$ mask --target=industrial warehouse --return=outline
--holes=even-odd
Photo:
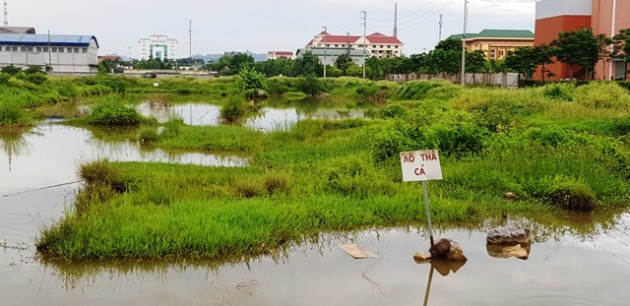
[[[18,28],[0,27],[0,67],[13,66],[24,69],[34,67],[38,67],[50,73],[61,74],[71,74],[98,73],[98,51],[99,45],[95,36],[85,35],[63,35],[35,34],[34,28]]]

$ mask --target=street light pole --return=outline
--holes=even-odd
[[[364,58],[363,65],[363,79],[367,78],[366,77],[366,32],[367,16],[366,11],[362,11],[361,13],[363,14],[363,25],[364,29],[363,42],[363,60]]]

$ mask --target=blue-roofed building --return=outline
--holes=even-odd
[[[39,67],[52,73],[73,74],[94,73],[98,72],[98,52],[99,44],[95,36],[75,35],[57,35],[35,34],[12,34],[0,33],[0,68],[11,65],[22,68]]]

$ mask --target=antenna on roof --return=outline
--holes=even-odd
[[[4,0],[4,26],[8,26],[8,0]]]
[[[395,3],[395,13],[394,24],[393,37],[397,38],[397,31],[398,33],[397,24],[397,3]]]

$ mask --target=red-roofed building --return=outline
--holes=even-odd
[[[283,58],[286,59],[294,59],[294,53],[289,51],[269,51],[267,54],[267,60],[274,60]]]
[[[362,51],[364,48],[370,56],[379,57],[379,58],[391,56],[401,56],[403,53],[403,44],[398,38],[380,33],[376,32],[366,36],[340,35],[332,35],[326,32],[322,32],[317,35],[306,45],[306,49],[318,48],[322,48],[338,50],[355,50]]]

